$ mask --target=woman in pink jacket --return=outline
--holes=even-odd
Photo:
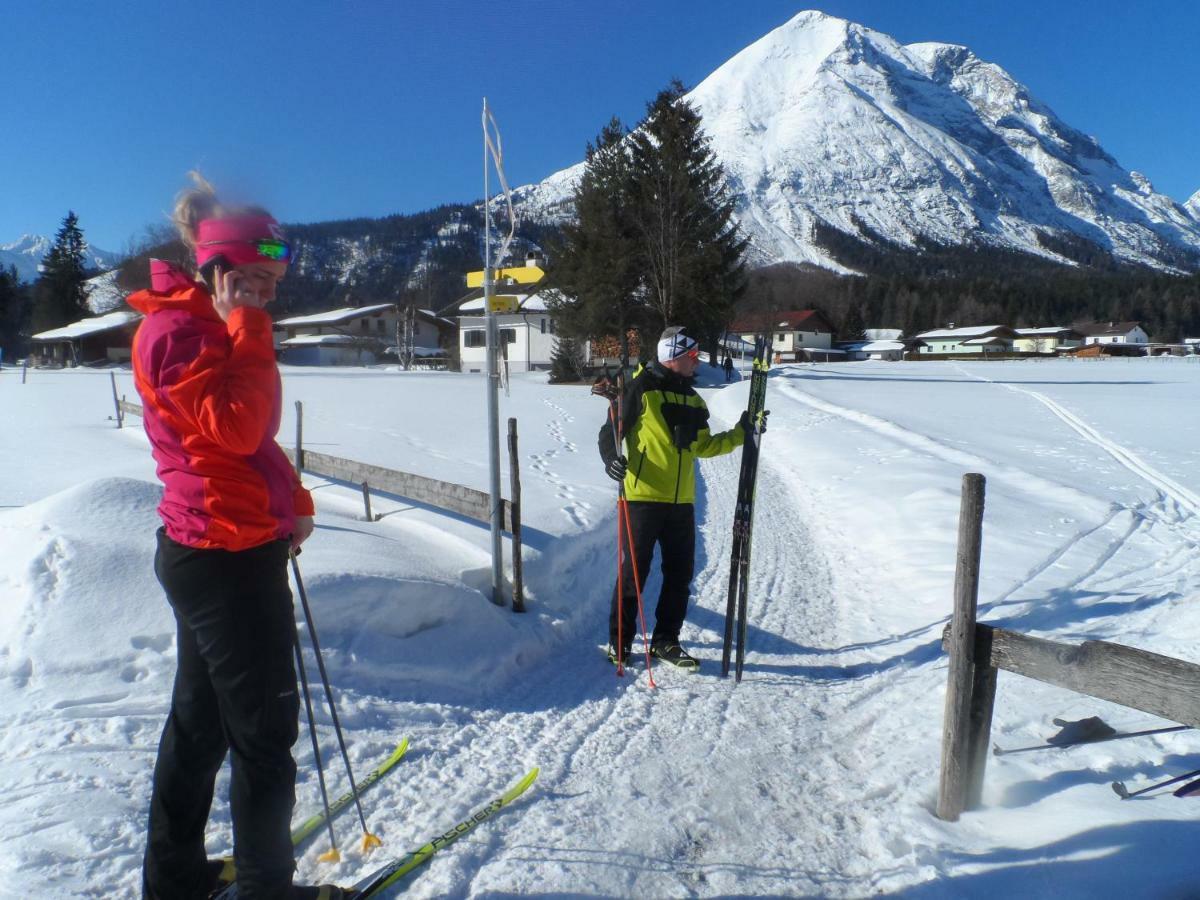
[[[342,897],[338,888],[294,886],[290,832],[296,769],[291,753],[298,729],[298,692],[293,657],[296,630],[287,572],[289,545],[296,548],[313,532],[313,503],[274,438],[280,422],[281,390],[267,306],[294,253],[275,220],[262,209],[222,206],[210,185],[193,172],[196,185],[179,196],[173,217],[183,240],[194,253],[195,273],[152,260],[152,288],[129,297],[129,304],[146,315],[133,342],[135,383],[144,403],[144,423],[164,488],[155,569],[177,621],[177,670],[171,706],[156,760],[144,869],[144,896],[156,900],[202,900],[217,886],[220,867],[207,860],[204,837],[216,775],[227,753],[231,756],[230,799],[239,900]]]

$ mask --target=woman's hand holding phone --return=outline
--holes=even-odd
[[[234,308],[241,306],[263,307],[265,303],[259,293],[251,287],[244,275],[236,269],[225,270],[217,266],[214,270],[213,277],[215,288],[213,303],[215,310],[223,321],[227,321]]]

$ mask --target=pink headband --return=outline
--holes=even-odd
[[[205,219],[198,223],[196,235],[196,262],[198,269],[217,256],[224,257],[230,267],[266,261],[288,261],[290,257],[290,247],[282,257],[277,253],[268,256],[261,253],[257,244],[262,241],[287,243],[282,230],[274,217],[263,215],[248,215],[217,219]]]

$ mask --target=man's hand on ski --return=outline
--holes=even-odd
[[[743,411],[739,422],[744,434],[749,434],[753,430],[754,424],[751,420],[749,410]],[[763,410],[761,414],[761,419],[757,430],[759,434],[765,433],[767,429],[767,418],[770,414],[770,410]]]
[[[619,482],[623,481],[627,472],[627,460],[625,456],[621,455],[616,457],[608,463],[605,470],[607,475],[615,481]]]

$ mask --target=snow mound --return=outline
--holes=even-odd
[[[174,626],[153,573],[154,533],[159,523],[155,510],[162,492],[156,484],[131,479],[109,478],[82,483],[22,508],[0,514],[0,544],[6,548],[0,563],[0,677],[12,678],[18,687],[47,686],[46,679],[56,675],[88,676],[115,672],[126,681],[140,680],[142,672],[131,659],[146,648],[162,652],[171,644]]]

